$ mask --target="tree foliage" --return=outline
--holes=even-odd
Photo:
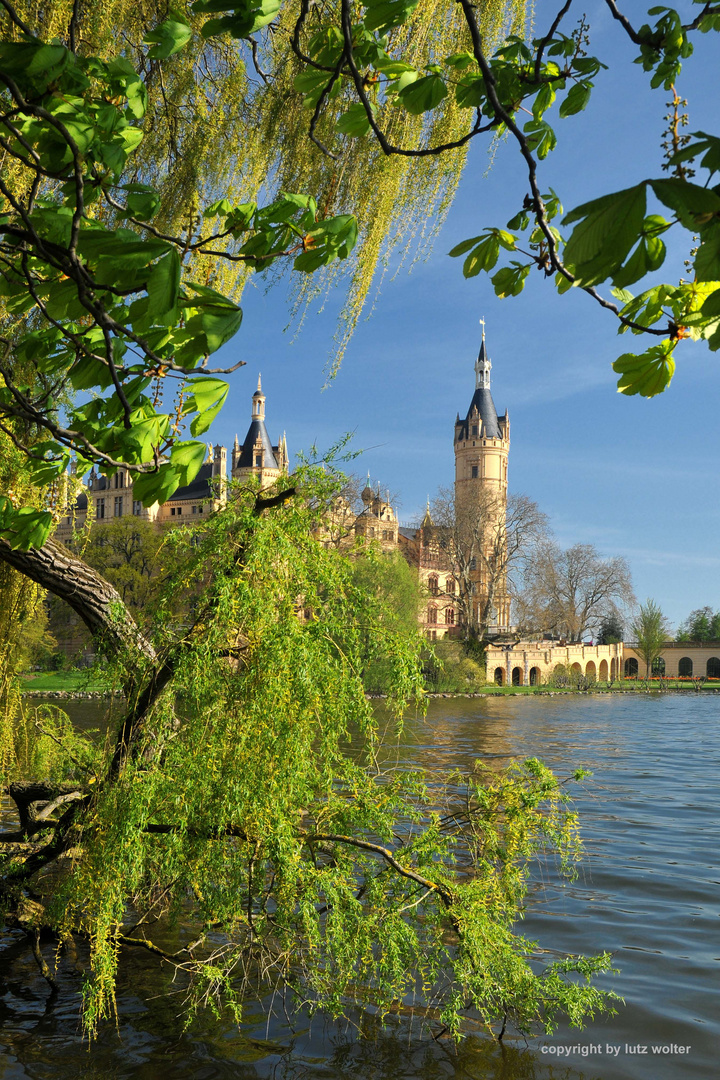
[[[540,44],[536,71],[525,70],[520,37],[511,37],[488,68],[484,50],[499,44],[506,8],[490,3],[479,19],[470,3],[339,3],[320,10],[275,3],[199,3],[170,11],[146,4],[12,6],[4,0],[0,52],[0,141],[5,157],[0,214],[0,431],[14,463],[0,496],[0,558],[26,589],[40,584],[70,603],[88,626],[125,694],[124,712],[106,749],[80,742],[60,715],[19,722],[17,695],[8,683],[1,739],[5,789],[17,807],[18,828],[3,834],[2,901],[8,922],[33,940],[44,973],[39,933],[51,930],[61,944],[79,934],[90,941],[93,971],[84,989],[86,1031],[113,1013],[116,968],[124,948],[143,948],[176,966],[190,1012],[205,1003],[239,1007],[251,984],[276,985],[338,1014],[350,999],[387,1008],[422,985],[450,1032],[458,1033],[466,1006],[488,1024],[552,1028],[563,1014],[576,1024],[610,1001],[589,982],[610,960],[571,958],[543,967],[533,945],[514,932],[532,860],[547,850],[572,863],[577,826],[558,780],[533,760],[496,777],[465,777],[462,813],[422,777],[374,774],[376,732],[361,678],[368,664],[383,661],[397,714],[420,693],[417,637],[402,633],[381,589],[359,589],[348,558],[314,538],[337,490],[334,477],[303,471],[272,491],[246,491],[195,528],[171,533],[179,568],[167,580],[150,627],[137,625],[114,584],[49,536],[73,494],[68,464],[132,473],[136,499],[163,502],[195,476],[206,454],[201,439],[227,398],[226,370],[211,359],[242,325],[237,293],[246,276],[291,267],[301,279],[353,265],[349,323],[355,318],[380,252],[448,203],[470,138],[514,129],[506,110],[526,99],[526,78],[547,98],[551,81]],[[198,926],[198,937],[171,955],[150,934],[150,913]],[[486,269],[510,242],[504,232],[474,246],[469,268]],[[552,144],[539,108],[531,140],[542,157]],[[524,6],[508,5],[508,29],[521,30]],[[121,25],[123,54],[108,47]]]
[[[635,646],[639,652],[645,664],[645,676],[649,678],[655,662],[660,655],[664,646],[669,639],[670,633],[668,622],[662,611],[653,599],[648,599],[645,603],[641,604],[631,626],[632,632],[636,642]]]
[[[699,642],[714,641],[720,640],[720,612],[715,612],[709,605],[691,612],[688,616],[678,627],[676,638],[677,641]]]
[[[338,1014],[351,1002],[371,1002],[383,1013],[420,987],[451,1033],[459,1033],[467,1009],[492,1025],[552,1028],[562,1014],[575,1023],[612,1002],[589,981],[610,958],[570,958],[543,966],[533,946],[514,931],[533,859],[554,852],[569,870],[578,854],[576,821],[563,786],[536,760],[499,773],[449,778],[446,796],[440,778],[377,770],[377,724],[363,687],[366,664],[382,660],[394,693],[388,702],[395,715],[420,693],[419,634],[398,633],[396,616],[382,592],[357,581],[358,563],[312,536],[336,492],[327,473],[303,472],[276,494],[245,492],[194,529],[171,532],[181,570],[167,580],[155,623],[133,652],[114,650],[107,658],[128,699],[114,742],[105,749],[85,744],[58,719],[40,718],[41,747],[32,737],[33,725],[3,729],[6,789],[18,808],[20,827],[4,835],[3,898],[8,923],[32,935],[44,927],[65,942],[78,935],[91,942],[92,972],[84,987],[84,1023],[91,1034],[113,1011],[117,966],[125,949],[142,948],[175,966],[189,1015],[206,1003],[242,1014],[242,1001],[259,983]],[[162,927],[169,918],[193,929],[177,953],[162,945]],[[200,584],[204,587],[190,617],[168,619]],[[54,756],[42,782],[28,777],[49,748]]]

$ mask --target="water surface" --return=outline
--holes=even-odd
[[[159,996],[168,986],[152,960],[131,955],[120,988],[120,1032],[108,1028],[89,1054],[81,1044],[77,1018],[77,975],[52,1002],[23,943],[12,935],[0,940],[0,1080],[136,1077],[145,1080],[166,1074],[176,1080],[357,1078],[362,1080],[670,1080],[718,1077],[720,1038],[720,872],[718,850],[720,735],[720,698],[698,694],[433,699],[426,720],[407,720],[398,756],[404,764],[468,768],[479,758],[490,762],[537,756],[563,775],[582,765],[595,771],[575,792],[587,853],[578,881],[564,885],[551,878],[541,897],[531,904],[522,931],[556,954],[613,951],[620,974],[602,982],[626,998],[616,1017],[595,1021],[580,1033],[563,1029],[551,1037],[511,1041],[504,1047],[474,1036],[457,1048],[433,1042],[403,1023],[391,1032],[375,1030],[373,1018],[356,1017],[352,1025],[299,1019],[295,1029],[279,1018],[268,1023],[260,1010],[240,1035],[229,1022],[204,1018],[183,1035],[176,998]],[[83,726],[98,726],[99,702],[66,702]]]

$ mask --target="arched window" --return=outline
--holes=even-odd
[[[541,680],[540,671],[537,667],[530,668],[529,677],[529,684],[532,686],[539,685]]]
[[[445,614],[445,619],[446,625],[451,626],[455,626],[455,612],[453,608],[447,608]]]
[[[427,612],[427,622],[430,624],[437,624],[437,608],[433,605],[429,605]]]
[[[651,671],[653,676],[665,676],[666,665],[663,657],[656,657],[652,663]]]
[[[456,584],[454,578],[447,578],[445,586],[445,590],[447,594],[454,595],[456,590]]]
[[[476,557],[472,557],[470,561],[470,569],[471,571],[475,571],[477,567],[477,562]]]
[[[687,657],[683,657],[679,660],[678,669],[678,673],[680,677],[691,677],[693,674],[693,662],[691,658]]]
[[[495,684],[500,686],[504,685],[505,677],[505,670],[501,667],[497,667],[494,672],[494,680]]]
[[[523,670],[519,667],[514,667],[512,671],[512,686],[519,686],[523,685]]]
[[[637,678],[639,669],[638,660],[634,657],[629,657],[625,660],[624,669],[625,677],[632,678]]]
[[[438,575],[431,575],[428,580],[428,588],[431,595],[438,595],[439,590],[438,583]]]
[[[713,679],[720,679],[720,658],[716,657],[710,657],[707,662],[707,677]]]

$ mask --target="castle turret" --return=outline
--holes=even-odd
[[[509,447],[509,420],[507,412],[501,417],[497,414],[490,387],[491,362],[487,353],[484,329],[481,345],[475,365],[475,390],[465,418],[456,420],[454,442],[456,467],[455,482],[456,505],[467,507],[487,502],[486,493],[491,491],[505,504],[507,492],[507,470]]]
[[[288,459],[286,440],[284,434],[277,446],[273,446],[265,425],[265,404],[266,398],[262,390],[261,379],[259,375],[257,388],[252,398],[251,422],[242,447],[236,440],[232,456],[232,478],[242,480],[254,475],[258,478],[262,487],[269,486],[282,474],[287,471]]]
[[[475,366],[475,390],[465,417],[456,419],[454,432],[455,470],[455,513],[462,530],[481,538],[482,551],[471,562],[471,576],[478,609],[492,595],[493,623],[495,630],[503,630],[509,625],[510,607],[504,571],[499,580],[496,576],[498,563],[504,563],[508,476],[507,470],[510,440],[508,412],[499,417],[492,397],[490,376],[492,365],[487,353],[484,326],[482,340]],[[487,593],[491,577],[493,581],[492,593]]]

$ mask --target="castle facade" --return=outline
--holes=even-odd
[[[336,498],[322,539],[348,549],[363,543],[374,543],[387,553],[400,551],[417,572],[429,598],[420,618],[422,630],[430,640],[464,635],[468,623],[484,625],[494,635],[509,629],[510,606],[502,560],[507,494],[510,433],[508,413],[497,415],[490,388],[491,364],[483,337],[475,367],[475,389],[463,419],[458,413],[454,427],[455,476],[454,493],[446,520],[433,520],[429,507],[419,528],[401,528],[390,498],[367,484],[357,499],[350,492]],[[119,468],[112,477],[103,475],[93,469],[71,512],[61,520],[56,535],[62,542],[91,521],[100,526],[127,516],[148,521],[160,527],[191,524],[225,503],[228,474],[228,455],[225,446],[208,447],[208,457],[192,483],[178,489],[166,503],[145,507],[134,497],[132,474]],[[230,458],[229,478],[242,481],[254,476],[262,488],[270,486],[289,469],[285,434],[273,445],[265,423],[265,398],[260,379],[252,397],[250,423],[242,445],[236,436]]]

